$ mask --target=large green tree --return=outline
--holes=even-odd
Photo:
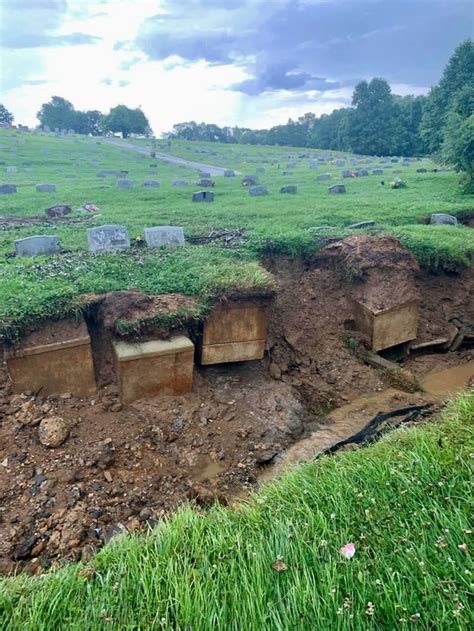
[[[459,45],[445,67],[439,84],[430,90],[424,109],[420,129],[421,136],[429,152],[434,153],[439,151],[444,141],[444,131],[448,121],[448,116],[453,108],[453,104],[459,92],[466,86],[474,86],[474,40],[468,39]]]
[[[109,114],[104,118],[104,129],[113,133],[121,133],[123,138],[127,138],[131,134],[146,134],[150,132],[150,126],[148,120],[143,112],[140,108],[135,109],[131,109],[124,105],[118,105],[110,110]]]
[[[3,104],[0,104],[0,125],[11,125],[13,122],[14,118],[13,114],[9,111],[7,109]]]
[[[57,96],[53,96],[49,102],[42,105],[40,110],[37,114],[37,117],[42,127],[47,127],[52,130],[59,129],[74,129],[74,121],[75,111],[72,103],[61,97]]]
[[[474,193],[474,85],[465,85],[458,93],[452,102],[446,118],[446,124],[443,130],[443,141],[441,147],[441,158],[447,163],[453,165],[456,170],[461,173],[461,182],[467,192]]]

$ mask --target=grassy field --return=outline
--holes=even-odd
[[[404,168],[396,164],[383,165],[384,175],[345,180],[346,195],[328,195],[328,184],[340,182],[341,167],[327,163],[310,171],[308,158],[300,159],[296,168],[287,169],[288,156],[306,153],[300,149],[196,144],[173,141],[169,152],[193,160],[237,169],[241,175],[254,173],[257,167],[266,168],[259,181],[269,186],[269,196],[254,198],[240,184],[240,178],[215,177],[215,203],[194,204],[190,199],[198,176],[197,171],[170,164],[89,138],[59,138],[0,130],[0,160],[7,166],[17,166],[18,173],[2,173],[1,182],[17,184],[18,194],[0,196],[0,215],[23,217],[42,215],[46,206],[61,203],[77,208],[90,201],[101,209],[94,222],[26,226],[3,229],[0,247],[0,335],[9,335],[30,320],[47,315],[58,317],[81,307],[78,294],[132,288],[157,293],[178,291],[199,297],[203,307],[215,291],[260,290],[272,284],[258,262],[262,255],[269,253],[309,254],[325,243],[321,236],[348,234],[347,225],[362,220],[375,219],[378,231],[394,233],[415,252],[422,264],[432,269],[449,269],[473,263],[474,241],[471,229],[461,226],[452,228],[420,225],[419,220],[433,212],[463,213],[472,209],[472,198],[461,193],[454,172],[416,174],[420,162]],[[142,235],[144,227],[156,225],[181,225],[187,237],[206,234],[215,229],[243,227],[246,231],[246,241],[232,252],[209,246],[188,246],[179,252],[132,250],[125,254],[94,257],[87,253],[86,227],[108,223],[125,223],[132,238]],[[35,234],[58,234],[65,253],[60,256],[18,260],[7,256],[14,250],[14,240]],[[98,178],[96,173],[107,169],[124,169],[135,182],[134,190],[118,190],[114,175]],[[408,188],[393,190],[388,185],[394,168],[401,168]],[[36,193],[36,183],[56,183],[57,193]],[[279,194],[280,187],[291,182],[299,186],[297,195]],[[162,185],[158,188],[143,188],[141,182],[156,178]],[[172,187],[172,179],[186,178],[190,185],[182,188]],[[331,182],[317,182],[316,176],[325,172],[333,173]],[[425,160],[422,165],[429,170],[435,165]],[[379,165],[374,161],[366,166],[370,170]],[[133,141],[147,146],[149,141]],[[288,169],[293,175],[282,175]]]
[[[244,631],[331,629],[366,631],[370,629],[416,629],[468,630],[474,622],[468,605],[473,586],[468,546],[471,533],[469,522],[472,472],[474,397],[473,388],[450,405],[440,419],[415,427],[396,430],[371,447],[327,457],[296,467],[279,480],[263,488],[249,501],[230,508],[215,507],[203,515],[185,507],[144,536],[128,535],[107,545],[88,566],[72,565],[34,579],[24,576],[0,581],[0,626],[4,630],[95,629],[239,630]],[[347,561],[338,550],[348,542],[355,543],[355,556]]]

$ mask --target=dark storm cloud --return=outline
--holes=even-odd
[[[471,35],[473,10],[472,0],[287,0],[168,0],[161,14],[145,20],[134,45],[152,59],[159,60],[175,55],[191,61],[203,59],[211,63],[235,64],[244,68],[251,77],[231,88],[253,95],[272,90],[332,90],[340,84],[352,84],[361,77],[382,76],[393,82],[428,86],[438,81],[443,67],[454,49],[463,39]]]

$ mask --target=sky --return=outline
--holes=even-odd
[[[260,128],[283,123],[310,111],[319,115],[350,104],[353,87],[361,80],[377,76],[387,78],[395,94],[424,94],[437,82],[452,52],[459,43],[474,34],[474,0],[0,0],[0,100],[15,116],[15,122],[35,126],[37,110],[55,94],[71,101],[76,109],[98,109],[105,112],[117,104],[143,108],[156,134],[170,130],[175,122],[192,121]]]

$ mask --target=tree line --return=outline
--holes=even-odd
[[[373,78],[370,82],[362,81],[355,86],[351,107],[338,109],[318,117],[313,113],[307,113],[296,120],[289,119],[286,124],[259,130],[237,127],[219,127],[215,124],[197,123],[193,121],[176,124],[166,137],[179,139],[243,144],[292,146],[341,151],[372,155],[396,155],[413,156],[430,154],[442,161],[452,165],[463,174],[463,183],[468,190],[474,191],[474,42],[470,38],[458,46],[446,66],[438,85],[434,86],[427,96],[400,96],[392,94],[388,81],[381,78]]]

